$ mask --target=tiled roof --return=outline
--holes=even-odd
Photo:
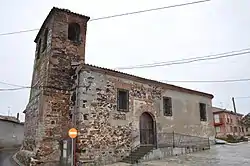
[[[229,110],[216,107],[212,107],[214,108],[212,110],[214,114],[224,113],[231,114],[235,114],[239,116],[244,116],[244,115],[239,113],[235,113],[234,111]]]
[[[89,64],[85,64],[81,67],[84,68],[86,68],[92,70],[94,70],[98,72],[101,72],[105,74],[109,74],[110,75],[119,77],[132,80],[141,82],[149,84],[152,84],[164,87],[168,89],[177,91],[186,93],[193,94],[201,96],[204,96],[212,99],[214,96],[211,94],[198,91],[181,87],[174,85],[161,82],[154,80],[144,78],[118,71],[110,69],[97,66]]]
[[[53,7],[47,16],[42,25],[34,41],[37,42],[38,38],[39,38],[40,34],[43,30],[45,27],[47,22],[52,15],[56,12],[61,12],[59,11],[74,15],[85,18],[87,20],[91,19],[90,18],[90,17],[76,13],[72,12],[71,11],[67,9],[63,9],[55,7]]]
[[[6,116],[0,115],[0,120],[2,121],[6,121],[20,124],[24,124],[23,123],[19,121],[16,117],[10,116]]]

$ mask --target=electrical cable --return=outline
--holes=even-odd
[[[205,80],[207,81],[200,80],[194,81],[196,80],[190,81],[192,80],[188,81],[189,80],[185,81],[179,80],[180,81],[175,81],[161,80],[161,82],[170,82],[183,83],[187,82],[188,83],[228,83],[243,82],[250,81],[250,77],[249,79],[239,79],[223,80]],[[28,87],[22,86],[24,87],[16,88],[0,89],[0,91],[13,91],[25,89],[30,89],[35,88],[33,89],[47,88],[51,89],[60,90],[69,91],[73,89],[64,89],[56,87],[48,86],[32,87]]]
[[[238,50],[231,51],[222,53],[213,54],[205,56],[203,56],[188,58],[182,59],[170,61],[161,62],[151,63],[145,64],[133,65],[136,66],[142,66],[155,65],[169,63],[180,62],[188,60],[193,60],[203,58],[215,57],[217,56],[229,54],[233,53],[246,51],[250,51],[250,47],[248,48],[246,48]],[[134,67],[132,66],[126,66],[129,67]]]
[[[94,21],[106,19],[118,17],[130,15],[142,13],[153,11],[161,10],[169,8],[179,7],[183,6],[192,5],[200,3],[202,3],[207,2],[212,0],[203,0],[201,1],[196,1],[187,3],[179,4],[168,6],[155,8],[143,10],[139,11],[131,12],[120,14],[108,16],[106,16],[98,18],[91,19],[88,21]],[[40,29],[38,28],[34,29],[24,30],[19,31],[3,33],[0,33],[0,36],[4,36],[11,35],[15,34],[24,33],[35,31],[37,31]]]
[[[113,69],[119,70],[132,69],[145,68],[149,68],[163,66],[167,66],[181,64],[194,63],[192,62],[202,61],[209,60],[218,59],[230,57],[242,55],[249,54],[250,52],[250,51],[248,51],[246,52],[238,53],[226,55],[213,57],[205,58],[196,59],[185,61],[178,60],[177,62],[166,62],[161,64],[157,64],[149,65],[142,66],[138,65],[140,66],[124,67],[119,67]]]

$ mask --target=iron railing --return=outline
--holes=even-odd
[[[158,133],[157,139],[158,147],[181,147],[179,148],[186,147],[197,147],[206,148],[210,148],[210,143],[209,138],[202,137],[189,135],[172,132],[173,133]]]

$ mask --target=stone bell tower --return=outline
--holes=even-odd
[[[32,157],[39,161],[39,163],[52,163],[56,164],[60,159],[61,154],[60,147],[60,141],[68,137],[67,134],[68,129],[72,126],[72,113],[71,111],[74,106],[74,97],[72,97],[74,80],[73,81],[74,69],[74,65],[79,64],[83,64],[85,60],[85,48],[87,24],[89,17],[74,13],[68,10],[53,7],[44,22],[35,39],[36,49],[32,81],[32,88],[30,92],[30,100],[24,112],[26,120],[25,125],[25,137],[22,150],[29,151],[35,155]]]

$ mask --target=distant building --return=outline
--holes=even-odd
[[[102,165],[119,161],[131,154],[131,150],[139,145],[147,145],[148,147],[157,148],[161,145],[168,146],[175,138],[177,145],[181,143],[179,137],[168,137],[174,132],[184,134],[182,141],[190,142],[196,138],[203,137],[204,144],[210,144],[207,138],[214,139],[213,116],[211,108],[213,95],[181,87],[155,81],[108,69],[91,65],[85,63],[85,48],[87,24],[89,17],[74,13],[64,9],[53,8],[44,22],[35,40],[37,46],[35,56],[32,85],[29,102],[25,110],[25,137],[22,149],[19,154],[24,154],[28,151],[34,154],[34,165],[56,165],[69,154],[67,150],[71,150],[68,140],[68,130],[72,127],[78,128],[78,136],[74,145],[75,149],[74,153],[76,162],[80,162],[85,163],[93,161]],[[192,140],[187,140],[189,135],[193,135]],[[26,164],[29,165],[27,157]]]
[[[247,129],[248,127],[246,134],[246,135],[250,136],[250,113],[246,114],[242,119],[242,123],[246,126]]]
[[[214,124],[216,135],[216,137],[225,137],[228,135],[242,136],[246,135],[247,132],[248,134],[248,128],[240,123],[241,120],[243,116],[243,114],[236,113],[228,110],[215,107],[213,107]]]
[[[24,124],[20,122],[18,118],[10,116],[6,116],[0,115],[0,149],[3,148],[9,148],[17,146],[21,146],[22,143],[24,138]]]

